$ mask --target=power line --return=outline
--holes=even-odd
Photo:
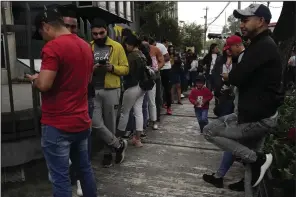
[[[217,20],[225,10],[230,4],[232,2],[228,2],[226,6],[224,8],[214,20],[210,23],[207,25],[209,26]]]

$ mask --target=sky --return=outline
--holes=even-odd
[[[178,2],[178,15],[179,21],[183,21],[187,23],[195,22],[195,23],[203,26],[205,22],[204,18],[205,12],[204,8],[208,7],[208,24],[214,20],[227,4],[229,2],[225,2],[219,1],[221,2]],[[232,1],[229,5],[216,21],[212,25],[208,27],[208,33],[221,33],[226,20],[228,16],[232,14],[234,9],[237,9],[239,3]],[[283,2],[270,2],[270,9],[272,16],[271,22],[277,22],[281,12],[282,8]],[[241,2],[241,9],[245,8],[254,2]],[[266,2],[262,1],[263,2],[255,2],[257,3],[262,3],[267,5],[267,0]],[[226,18],[225,16],[226,13]]]

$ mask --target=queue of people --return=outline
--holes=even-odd
[[[103,167],[110,167],[114,164],[119,164],[124,161],[129,137],[134,147],[143,147],[142,139],[146,136],[145,130],[152,122],[152,128],[157,131],[161,105],[166,109],[168,115],[173,115],[172,104],[175,100],[175,90],[178,104],[182,105],[182,93],[187,90],[188,86],[192,87],[188,100],[193,104],[198,123],[205,138],[225,151],[220,167],[213,175],[204,174],[203,179],[217,187],[223,187],[223,178],[234,161],[238,158],[251,167],[253,188],[258,185],[272,162],[272,155],[263,153],[259,150],[255,150],[253,142],[259,143],[268,135],[270,130],[275,127],[278,116],[277,110],[283,100],[283,95],[280,91],[282,67],[277,46],[269,34],[268,27],[271,17],[269,9],[261,4],[251,4],[247,9],[234,11],[234,16],[241,20],[240,28],[243,36],[249,39],[249,44],[245,49],[242,38],[236,35],[228,37],[221,56],[217,44],[212,44],[208,53],[200,63],[191,49],[181,56],[165,38],[160,43],[147,36],[140,38],[127,29],[123,31],[121,43],[111,39],[108,35],[106,22],[96,17],[91,24],[92,41],[88,43],[77,36],[77,21],[75,14],[62,13],[57,10],[45,10],[38,14],[35,21],[36,29],[35,38],[47,41],[42,50],[42,66],[39,74],[27,75],[35,88],[39,89],[42,94],[42,136],[41,143],[53,188],[53,197],[72,197],[72,192],[69,171],[70,167],[75,172],[73,178],[77,185],[77,196],[97,197],[96,183],[90,160],[91,142],[91,132],[97,132],[105,145],[102,163]],[[215,107],[214,112],[219,118],[209,123],[208,118],[209,103],[215,96]],[[243,180],[230,188],[241,189]],[[292,58],[289,62],[294,65]]]

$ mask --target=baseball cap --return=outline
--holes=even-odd
[[[235,9],[233,12],[234,17],[240,19],[244,17],[255,16],[262,17],[269,23],[272,17],[271,13],[268,7],[262,4],[252,4],[243,10]]]
[[[42,37],[40,33],[39,34],[39,30],[42,26],[42,23],[48,23],[56,21],[59,21],[62,25],[63,23],[63,19],[61,14],[57,9],[54,9],[50,10],[43,10],[42,12],[38,13],[35,19],[35,25],[36,29],[35,33],[34,33],[32,38],[38,40],[42,40]]]
[[[237,44],[239,44],[243,42],[241,37],[240,37],[236,35],[234,35],[230,36],[230,37],[226,39],[226,46],[230,47],[231,46]]]

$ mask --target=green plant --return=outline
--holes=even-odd
[[[295,137],[296,115],[296,98],[295,93],[294,95],[286,97],[283,105],[279,108],[280,117],[278,121],[278,126],[273,134],[268,137],[265,144],[265,151],[272,153],[274,157],[274,161],[271,168],[272,175],[277,179],[285,180],[296,180],[296,154]]]

